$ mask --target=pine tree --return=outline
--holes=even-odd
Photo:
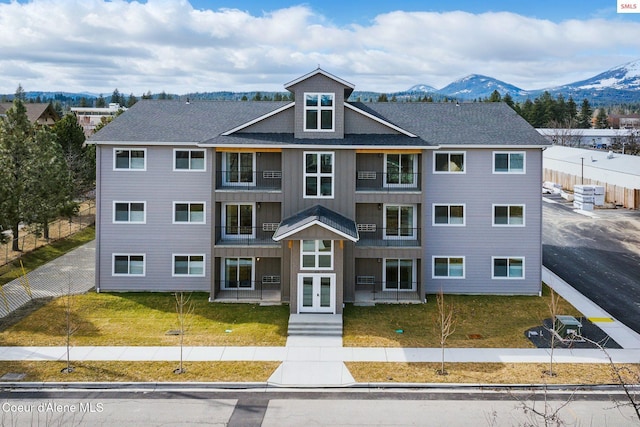
[[[590,105],[588,100],[585,98],[582,103],[582,105],[579,116],[578,123],[578,127],[584,129],[589,129],[592,127],[592,123],[591,118],[592,120],[593,111]]]

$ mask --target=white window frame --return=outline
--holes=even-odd
[[[335,93],[323,92],[305,92],[302,102],[303,102],[303,132],[335,132],[335,121],[336,117],[335,112],[336,97]],[[311,110],[317,111],[317,124],[316,128],[307,128],[307,112]],[[330,129],[322,129],[322,111],[331,111],[332,122]],[[307,106],[307,96],[317,96],[318,100],[318,105],[314,106]],[[322,106],[321,103],[322,96],[331,96],[332,102],[330,107]]]
[[[303,166],[303,198],[308,199],[333,199],[335,196],[335,176],[336,166],[335,161],[336,159],[335,152],[321,151],[320,152],[314,151],[305,151],[303,154],[302,168]],[[321,168],[320,159],[322,155],[331,155],[331,173],[321,172]],[[307,172],[307,168],[306,161],[307,155],[313,155],[317,156],[317,172]],[[316,185],[317,195],[307,195],[307,177],[316,177]],[[327,177],[331,177],[331,195],[322,195],[321,192],[322,187],[321,180]]]
[[[172,254],[172,277],[206,277],[206,254]],[[176,273],[176,257],[187,257],[187,267],[188,273],[184,274]],[[192,263],[197,261],[192,261],[191,257],[202,257],[202,273],[195,274],[191,273],[192,267]]]
[[[413,240],[417,239],[417,209],[418,209],[416,204],[403,204],[389,203],[383,205],[383,240]],[[391,207],[395,207],[399,208],[398,213],[399,216],[398,221],[398,236],[391,235],[387,235],[388,228],[387,221],[387,209]],[[412,220],[411,235],[400,235],[400,230],[403,228],[401,222],[401,207],[408,207],[412,208]]]
[[[252,186],[256,186],[256,152],[236,151],[222,152],[222,181],[225,186],[240,186],[245,187]],[[252,157],[252,162],[251,181],[244,182],[239,180],[237,181],[228,181],[227,176],[228,178],[229,168],[227,157],[230,154],[235,154],[240,157],[243,154],[250,154]],[[241,166],[239,157],[238,172],[238,174],[242,174]]]
[[[304,239],[314,242],[314,251],[310,251],[306,252],[303,250],[304,246],[304,240],[300,240],[300,270],[303,271],[321,270],[326,271],[333,270],[334,264],[334,255],[335,245],[333,240],[328,240],[331,242],[331,249],[329,253],[320,251],[319,248],[319,242],[329,239]],[[329,255],[330,257],[330,267],[319,267],[319,256],[326,256]],[[305,267],[303,261],[303,257],[306,256],[314,256],[315,259],[313,267]]]
[[[146,277],[146,254],[142,253],[112,253],[112,277]],[[124,257],[124,256],[128,257],[128,273],[116,273],[115,271],[116,257]],[[131,257],[142,257],[142,274],[134,274],[130,273],[131,269]]]
[[[461,279],[465,279],[466,275],[466,261],[465,256],[448,256],[443,255],[439,256],[432,256],[432,279],[445,279],[450,280]],[[451,259],[462,259],[462,276],[451,276]],[[447,275],[445,276],[436,275],[436,266],[435,268],[436,259],[447,259]]]
[[[207,166],[207,151],[204,149],[191,149],[183,148],[185,149],[177,148],[173,148],[173,172],[206,172]],[[189,168],[177,168],[177,152],[189,152]],[[200,169],[192,168],[192,153],[197,152],[204,154],[203,161],[203,168]]]
[[[256,203],[227,202],[222,204],[221,209],[221,234],[223,239],[242,239],[255,238],[256,232]],[[245,234],[241,233],[233,234],[227,234],[226,230],[227,228],[227,206],[238,206],[238,215],[240,215],[240,206],[251,206],[251,234]],[[244,226],[238,225],[238,231]]]
[[[202,224],[206,224],[207,213],[206,202],[204,201],[173,201],[172,220],[172,224],[196,224],[200,225]],[[188,215],[189,219],[186,221],[176,221],[176,208],[177,204],[188,204]],[[191,207],[196,204],[202,204],[203,208],[203,217],[202,221],[191,221]]]
[[[417,185],[417,178],[418,158],[418,154],[412,153],[385,153],[384,158],[384,164],[383,173],[384,171],[383,187],[387,188],[402,187],[412,187]],[[388,155],[398,155],[400,161],[398,174],[400,178],[398,183],[389,183],[388,180],[389,175],[388,168]],[[412,156],[412,181],[409,183],[403,183],[401,178],[402,174],[402,157],[407,155]]]
[[[492,170],[493,174],[526,174],[526,151],[493,151],[492,158]],[[496,155],[503,154],[508,155],[508,159],[509,165],[507,171],[496,171]],[[522,170],[511,170],[511,154],[522,154]]]
[[[118,147],[113,148],[113,171],[129,171],[142,172],[146,171],[147,167],[147,149],[145,148]],[[143,151],[143,168],[131,168],[131,151]],[[120,151],[129,151],[129,167],[125,168],[117,168],[117,153]]]
[[[384,258],[383,261],[382,275],[383,285],[383,291],[404,292],[415,292],[417,284],[417,263],[416,259],[412,258]],[[400,266],[400,261],[406,261],[410,259],[412,266],[412,274],[411,289],[400,289],[400,282],[397,288],[389,288],[387,285],[388,281],[386,276],[387,272],[387,268],[386,266],[388,261],[398,261],[398,269]],[[398,276],[400,273],[398,270]]]
[[[525,257],[521,256],[492,256],[491,261],[491,271],[492,279],[499,280],[524,280],[526,271],[525,266]],[[522,276],[518,276],[512,277],[509,274],[509,266],[511,260],[520,260],[522,263]],[[507,260],[507,276],[495,276],[495,260]]]
[[[492,225],[495,227],[525,227],[526,209],[526,204],[492,204]],[[498,207],[507,207],[507,224],[496,224],[496,214],[495,209]],[[522,223],[517,223],[511,224],[511,207],[522,207]]]
[[[432,172],[435,174],[466,174],[467,168],[466,151],[434,151],[433,156],[433,165]],[[436,164],[436,159],[437,155],[442,155],[444,154],[448,155],[450,165],[450,159],[451,155],[462,155],[463,159],[463,164],[462,170],[458,171],[451,171],[450,168],[446,171],[438,171],[436,168],[437,162]]]
[[[146,206],[146,201],[113,201],[112,207],[113,207],[112,223],[117,224],[146,224],[146,215],[147,211]],[[143,217],[142,221],[131,221],[131,204],[143,204]],[[116,204],[128,204],[128,215],[129,219],[126,221],[120,221],[116,219]]]
[[[465,203],[432,203],[432,225],[438,227],[436,226],[455,227],[462,227],[466,226],[466,220],[467,212]],[[448,207],[448,212],[447,216],[448,220],[447,223],[436,223],[436,207]],[[451,223],[451,207],[462,207],[463,211],[462,222],[461,224],[455,223]]]
[[[255,257],[224,257],[220,259],[221,265],[221,290],[254,290],[255,288],[256,261]],[[228,280],[226,270],[226,261],[230,259],[237,260],[244,259],[251,260],[251,274],[250,287],[228,287],[227,284]],[[238,283],[240,282],[238,279]]]

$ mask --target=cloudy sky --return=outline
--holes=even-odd
[[[0,0],[0,93],[12,94],[20,83],[26,91],[70,91],[110,95],[116,87],[123,95],[165,91],[178,94],[224,90],[282,90],[284,84],[319,67],[356,85],[357,90],[397,92],[420,82],[439,88],[471,73],[487,75],[526,89],[541,89],[584,79],[621,64],[640,59],[640,13],[617,13],[618,0],[410,0],[326,1],[266,0],[150,0],[146,1],[100,0]]]

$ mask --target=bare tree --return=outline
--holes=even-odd
[[[445,368],[445,348],[448,337],[452,335],[455,331],[455,321],[453,304],[445,304],[442,288],[436,296],[438,311],[437,325],[439,329],[441,350],[442,359],[441,360],[441,368],[435,372],[439,375],[447,375],[448,373]]]
[[[549,303],[548,301],[548,306],[551,317],[551,326],[547,329],[550,335],[550,355],[549,366],[548,370],[543,371],[543,374],[550,376],[556,376],[553,366],[554,360],[554,349],[556,345],[556,318],[558,314],[558,309],[560,297],[552,288],[551,293]]]
[[[68,282],[68,286],[65,298],[65,325],[66,347],[66,367],[61,370],[61,372],[66,373],[71,373],[74,371],[74,367],[71,365],[70,356],[71,341],[71,337],[80,327],[74,322],[73,317],[72,304],[71,281],[70,275],[69,274]]]
[[[178,329],[177,331],[180,338],[179,344],[180,346],[180,358],[179,367],[174,370],[174,373],[181,374],[185,372],[183,361],[184,337],[190,325],[191,316],[193,313],[195,308],[191,300],[192,294],[190,293],[186,294],[183,292],[175,292],[175,298],[176,304],[175,306],[177,315]]]

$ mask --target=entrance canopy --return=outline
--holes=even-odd
[[[338,213],[320,205],[315,205],[283,220],[279,226],[273,237],[273,241],[279,241],[291,237],[297,233],[310,227],[319,226],[348,240],[355,242],[359,241],[359,236],[356,225],[354,221]]]

